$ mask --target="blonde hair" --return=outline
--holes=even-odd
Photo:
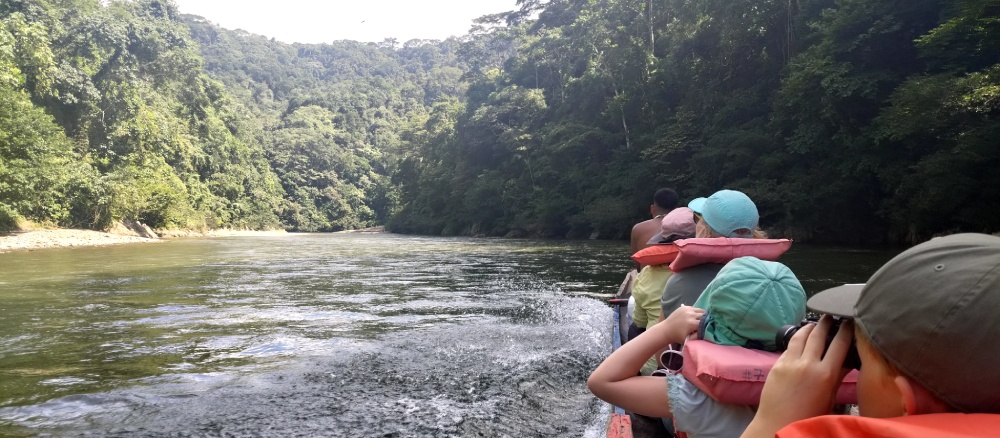
[[[712,229],[703,219],[699,219],[696,224],[696,238],[715,238],[728,237]],[[758,227],[752,231],[751,239],[764,239],[768,238],[766,233]]]

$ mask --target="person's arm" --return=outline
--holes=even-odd
[[[629,255],[630,257],[640,250],[645,242],[639,242],[638,240],[641,233],[641,224],[637,224],[632,227],[630,238],[630,251]],[[637,261],[633,261],[634,265],[637,272],[641,272],[644,266]]]
[[[588,387],[594,395],[601,399],[632,412],[653,417],[670,418],[671,414],[667,393],[666,380],[662,377],[636,376],[642,366],[650,357],[669,344],[682,342],[688,334],[695,332],[704,311],[693,307],[685,306],[672,313],[665,321],[652,327],[636,338],[625,344],[609,356],[591,375],[588,380]]]
[[[787,349],[777,361],[767,377],[761,397],[761,403],[753,420],[741,438],[773,438],[780,429],[796,421],[830,413],[834,404],[836,393],[844,375],[842,366],[853,336],[853,321],[844,321],[824,357],[825,340],[833,319],[825,314],[818,324],[804,327],[790,339]]]

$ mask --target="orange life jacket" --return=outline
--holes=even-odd
[[[780,430],[775,436],[778,438],[867,437],[889,438],[894,437],[907,437],[962,438],[1000,436],[1000,414],[972,414],[946,413],[918,415],[881,419],[843,415],[830,415],[811,418],[793,423]]]

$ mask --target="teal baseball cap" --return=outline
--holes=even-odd
[[[759,214],[755,204],[748,196],[741,192],[733,190],[721,190],[706,198],[698,198],[691,201],[688,206],[691,210],[700,215],[707,224],[714,230],[727,237],[740,237],[749,238],[757,227],[759,218]]]
[[[701,338],[720,345],[738,346],[769,351],[776,351],[775,334],[783,325],[799,324],[806,315],[806,294],[800,282],[788,267],[778,262],[764,261],[754,257],[741,257],[731,261],[722,268],[693,306],[706,311],[699,330]]]

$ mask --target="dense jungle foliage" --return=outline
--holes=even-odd
[[[278,214],[283,226],[295,231],[327,231],[359,228],[385,223],[399,205],[399,191],[392,177],[397,174],[399,158],[415,147],[409,138],[413,127],[424,124],[436,105],[456,104],[465,91],[460,81],[463,71],[457,58],[457,41],[436,42],[410,41],[398,49],[393,41],[377,44],[342,41],[322,45],[286,44],[243,32],[223,30],[198,17],[187,17],[192,36],[201,47],[209,75],[220,80],[252,121],[257,136],[285,192]]]
[[[385,224],[393,231],[431,234],[625,238],[632,224],[645,218],[654,189],[673,186],[687,200],[725,187],[744,191],[759,204],[762,225],[774,234],[807,240],[850,243],[907,242],[950,231],[1000,232],[1000,5],[1000,0],[518,0],[519,10],[480,18],[469,34],[447,40],[369,43],[287,44],[244,32],[221,29],[200,17],[182,16],[170,0],[0,0],[0,231],[25,220],[64,226],[98,228],[129,217],[159,228],[283,228],[301,231],[329,231]]]

